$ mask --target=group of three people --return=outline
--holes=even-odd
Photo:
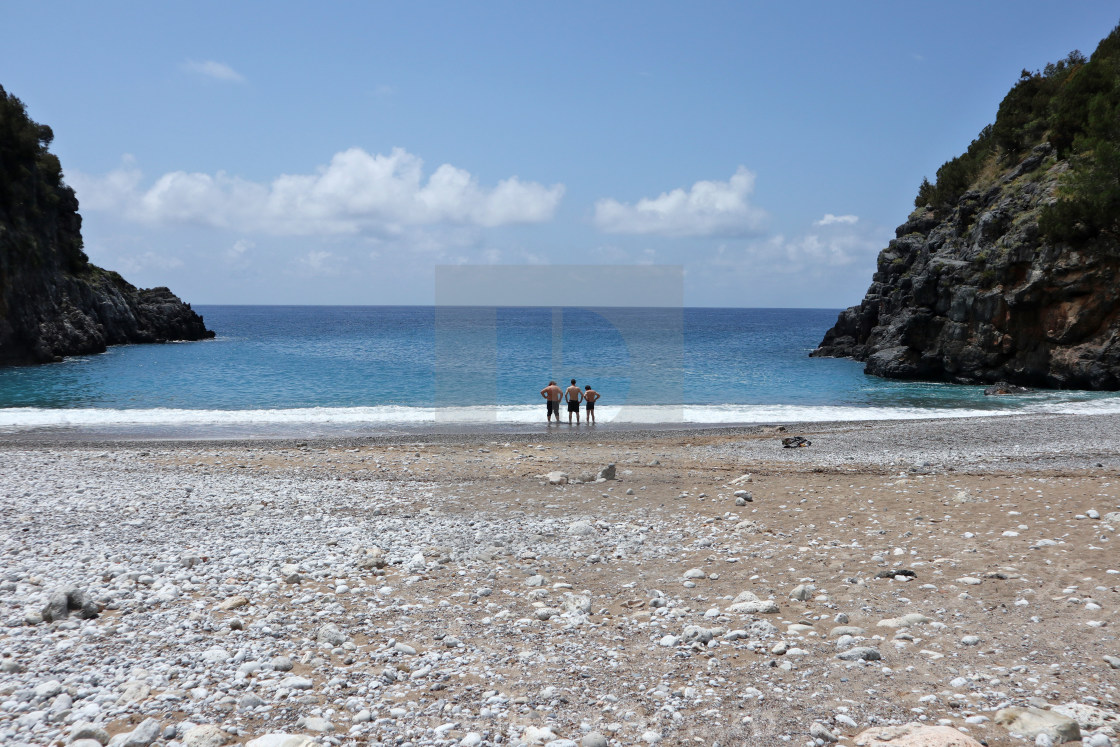
[[[576,425],[580,422],[579,418],[580,402],[586,403],[587,421],[590,425],[595,423],[594,405],[601,395],[586,384],[585,391],[581,391],[575,379],[571,379],[571,385],[565,390],[561,390],[555,381],[550,381],[548,386],[541,390],[541,394],[546,400],[547,410],[546,419],[551,425],[551,418],[555,414],[557,424],[560,424],[560,405],[562,400],[567,402],[568,408],[569,426],[572,422],[572,415],[575,415]]]

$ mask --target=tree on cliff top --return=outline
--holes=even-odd
[[[42,251],[43,247],[32,246],[27,243],[45,227],[55,239],[54,245],[67,269],[77,271],[85,269],[89,261],[82,248],[77,198],[72,189],[64,184],[60,160],[47,149],[53,140],[51,127],[35,123],[28,115],[24,103],[0,86],[0,230],[0,238],[6,242],[16,242],[8,249],[19,248],[29,251]]]
[[[1115,242],[1120,235],[1120,25],[1115,28],[1100,44],[1089,59],[1076,50],[1060,62],[1047,64],[1042,71],[1025,71],[1000,104],[995,123],[984,128],[965,153],[939,167],[934,184],[923,179],[914,206],[932,206],[935,211],[949,210],[991,164],[1010,166],[1036,145],[1049,142],[1059,158],[1069,159],[1071,168],[1062,181],[1058,200],[1043,210],[1038,223],[1044,236],[1055,243],[1085,244],[1101,239]]]

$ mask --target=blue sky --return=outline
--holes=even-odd
[[[35,3],[10,0],[1,6],[0,84],[27,104],[32,117],[52,127],[67,181],[78,190],[89,257],[141,286],[167,285],[190,303],[431,304],[437,264],[682,264],[687,306],[839,307],[858,303],[870,281],[876,255],[910,211],[917,186],[993,120],[999,102],[1024,68],[1037,69],[1077,48],[1088,54],[1120,20],[1116,2],[610,3]]]

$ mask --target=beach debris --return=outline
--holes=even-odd
[[[784,448],[798,448],[811,446],[811,442],[803,437],[799,436],[785,437],[781,441]]]
[[[908,569],[891,569],[887,570],[879,571],[874,578],[879,579],[915,578],[917,575],[915,571]]]

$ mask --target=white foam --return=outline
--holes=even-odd
[[[253,426],[344,426],[357,428],[384,426],[415,427],[419,426],[532,425],[544,423],[544,408],[539,405],[513,405],[490,407],[454,407],[444,408],[397,406],[230,410],[171,409],[33,408],[0,408],[0,428],[8,432],[48,428],[162,427]],[[597,408],[597,422],[623,424],[737,424],[984,417],[1017,413],[1120,414],[1120,396],[1099,396],[1083,401],[1040,401],[1035,398],[1014,403],[1003,400],[993,409],[968,408],[852,406],[760,405],[614,406]]]

